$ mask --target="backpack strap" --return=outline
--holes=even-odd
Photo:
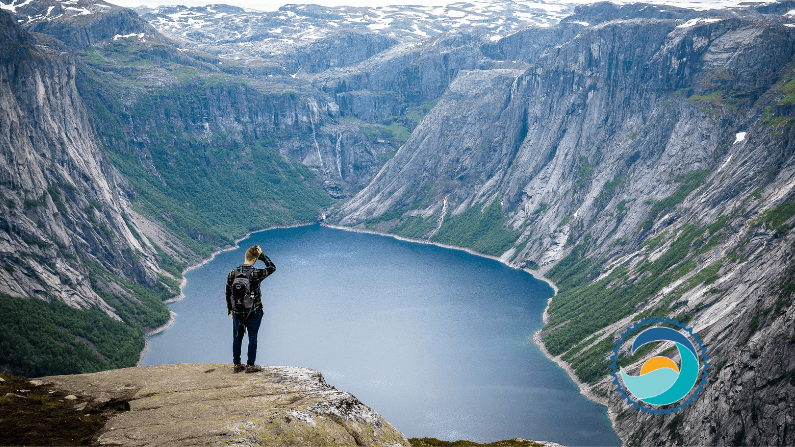
[[[250,281],[251,279],[251,275],[253,271],[253,268],[251,268],[245,272],[243,272],[243,269],[244,265],[240,265],[233,270],[233,272],[239,272],[240,274],[244,274]],[[237,273],[235,273],[235,278],[237,275]]]

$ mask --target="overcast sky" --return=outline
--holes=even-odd
[[[125,7],[133,7],[143,5],[153,7],[164,5],[175,5],[198,6],[221,3],[265,11],[273,11],[285,4],[317,4],[327,6],[384,6],[400,4],[423,5],[441,5],[459,2],[462,0],[105,0],[111,3]],[[693,7],[699,9],[708,9],[712,7],[718,7],[735,6],[748,0],[690,0],[686,1],[668,0],[644,0],[648,3],[676,5],[684,7]],[[548,3],[595,3],[595,0],[547,0]],[[617,3],[645,2],[642,0],[612,0]],[[752,2],[762,2],[771,0],[750,0]],[[463,0],[472,3],[477,3],[477,0]],[[532,0],[520,0],[524,3],[530,3]]]

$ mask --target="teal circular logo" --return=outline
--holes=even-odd
[[[667,414],[678,411],[694,401],[703,390],[703,383],[708,374],[708,357],[703,343],[693,331],[676,320],[666,319],[643,320],[633,325],[623,333],[611,358],[613,380],[622,396],[635,408],[655,414]],[[638,374],[634,375],[627,372],[624,368],[618,366],[621,349],[629,335],[637,334],[632,343],[629,355],[634,355],[641,346],[662,342],[673,342],[679,354],[679,364],[667,356],[650,356],[644,360]],[[674,408],[658,408],[677,404]]]

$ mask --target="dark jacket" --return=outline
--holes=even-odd
[[[254,292],[255,302],[254,310],[262,309],[260,283],[268,276],[275,272],[276,268],[275,264],[265,255],[261,255],[259,259],[265,263],[265,269],[256,268],[252,265],[248,264],[243,264],[232,270],[227,277],[226,292],[226,300],[228,312],[233,312],[232,293],[232,284],[237,272],[241,272],[245,273],[252,269],[251,278],[251,288]]]

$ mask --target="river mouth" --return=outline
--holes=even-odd
[[[621,445],[607,417],[605,408],[583,397],[566,373],[545,357],[532,341],[532,334],[542,326],[541,316],[553,289],[527,273],[507,267],[497,261],[427,244],[418,244],[376,235],[350,232],[318,226],[261,231],[240,242],[238,249],[219,253],[214,259],[186,274],[185,299],[168,305],[176,314],[173,326],[150,338],[143,364],[198,362],[231,362],[231,321],[225,310],[224,289],[226,274],[242,262],[245,249],[258,243],[277,266],[277,272],[262,283],[265,314],[259,336],[257,364],[301,366],[320,370],[330,384],[352,394],[379,413],[406,436],[484,442],[520,437],[576,445]]]

